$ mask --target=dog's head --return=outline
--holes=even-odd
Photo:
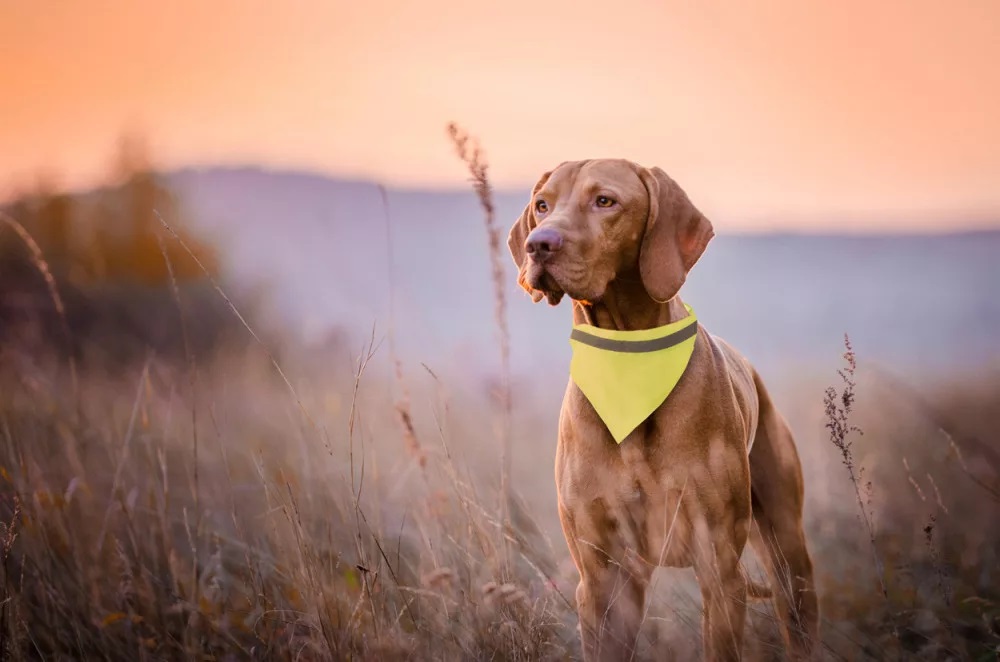
[[[626,160],[604,159],[563,163],[536,182],[529,203],[510,231],[507,245],[519,270],[518,282],[538,303],[544,296],[552,306],[558,304],[564,294],[581,301],[598,302],[619,274],[638,273],[647,292],[654,300],[665,301],[674,297],[714,234],[712,225],[692,204],[680,187],[660,168],[645,168]]]

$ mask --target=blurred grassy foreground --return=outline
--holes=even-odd
[[[536,392],[530,382],[515,384],[512,427],[513,492],[509,526],[499,521],[497,413],[488,386],[412,364],[394,366],[378,339],[333,338],[328,346],[303,351],[264,337],[284,375],[149,212],[169,194],[134,168],[121,184],[90,200],[38,197],[10,211],[46,259],[44,269],[12,226],[0,232],[0,648],[5,659],[561,659],[579,657],[573,597],[577,578],[558,528],[551,471],[559,393]],[[833,659],[995,659],[1000,641],[1000,452],[1000,376],[957,376],[926,389],[899,383],[861,358],[854,423],[865,431],[853,437],[853,462],[864,469],[858,487],[875,523],[874,547],[858,517],[856,493],[824,426],[823,389],[839,377],[803,375],[774,384],[775,396],[797,435],[807,479],[807,528],[821,589],[824,656]],[[699,600],[690,570],[658,573],[639,649],[649,659],[691,659],[699,656]],[[750,604],[746,649],[750,659],[782,659],[780,640],[768,602]],[[67,218],[70,208],[100,220],[93,234]],[[212,249],[186,237],[212,270]],[[47,269],[61,297],[59,307],[40,272]],[[882,594],[872,553],[884,564]],[[251,298],[235,303],[252,312]]]

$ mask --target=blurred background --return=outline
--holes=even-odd
[[[164,448],[188,444],[203,426],[247,455],[247,474],[219,493],[256,493],[268,462],[333,491],[353,485],[341,505],[355,501],[356,452],[380,466],[371,483],[386,526],[428,542],[407,526],[412,495],[455,483],[426,477],[452,460],[493,491],[503,437],[511,439],[512,485],[537,534],[550,541],[553,581],[571,597],[574,580],[558,527],[551,474],[559,403],[568,377],[570,310],[530,304],[503,247],[506,333],[497,327],[488,227],[467,171],[444,129],[452,120],[469,130],[483,148],[502,240],[540,174],[567,159],[619,156],[666,169],[713,222],[717,235],[681,292],[708,328],[740,348],[761,372],[796,432],[807,477],[808,523],[831,619],[852,632],[829,646],[877,651],[890,622],[907,624],[917,638],[896,644],[932,655],[998,636],[997,611],[959,612],[950,608],[973,596],[994,607],[999,583],[995,542],[984,529],[1000,503],[996,408],[1000,366],[1000,79],[1000,5],[989,0],[810,3],[556,2],[266,2],[0,3],[0,368],[7,446],[3,467],[23,467],[11,488],[26,509],[43,489],[63,494],[86,473],[94,487],[90,509],[112,531],[123,481],[143,485],[158,473],[121,461],[110,475],[106,458],[125,457],[137,410]],[[852,486],[824,425],[824,388],[840,382],[846,333],[858,355],[858,422],[867,431],[855,448],[889,572],[903,573],[892,604],[867,597],[874,581]],[[177,460],[199,506],[198,462],[222,462],[224,446]],[[510,342],[511,416],[496,401],[505,333]],[[110,450],[69,460],[57,459],[87,439],[104,439]],[[12,439],[39,438],[34,466]],[[93,646],[110,656],[116,645],[103,629]],[[203,466],[201,480],[228,472],[225,463]],[[949,541],[951,551],[935,548],[927,523]],[[82,651],[56,638],[45,644],[50,652]],[[109,606],[85,623],[128,610]],[[202,413],[177,424],[185,406]]]
[[[967,2],[946,11],[931,2],[850,3],[817,7],[782,2],[744,8],[722,3],[627,3],[613,9],[565,3],[461,7],[448,2],[302,3],[293,10],[264,3],[173,3],[168,7],[6,2],[0,16],[4,54],[0,76],[6,100],[0,131],[0,191],[6,201],[70,193],[41,216],[66,217],[73,252],[88,241],[75,218],[104,212],[82,209],[98,187],[120,185],[131,170],[149,170],[178,206],[159,210],[211,246],[224,276],[245,286],[267,287],[274,297],[267,315],[291,338],[314,342],[336,327],[387,328],[389,279],[399,289],[400,351],[420,350],[413,358],[490,369],[491,306],[484,226],[444,128],[453,119],[473,132],[486,151],[503,229],[518,215],[537,176],[563,160],[616,155],[667,169],[715,224],[719,237],[693,274],[686,296],[710,326],[764,363],[835,361],[841,334],[851,332],[861,353],[913,371],[994,361],[1000,306],[987,287],[997,280],[1000,149],[997,8],[993,2]],[[511,321],[516,369],[541,361],[566,362],[565,311],[534,310],[512,290]],[[389,188],[387,217],[376,182]]]

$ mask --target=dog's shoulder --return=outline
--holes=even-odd
[[[754,389],[754,368],[747,358],[727,341],[721,337],[710,332],[703,325],[699,324],[699,339],[705,343],[714,363],[720,366],[730,378],[738,382],[740,386]]]
[[[755,371],[749,360],[726,340],[709,332],[702,326],[699,330],[699,339],[704,341],[705,351],[714,367],[715,377],[720,380],[724,391],[731,391],[737,415],[742,419],[746,431],[749,436],[747,440],[748,448],[752,445],[758,419],[760,400],[756,385]]]

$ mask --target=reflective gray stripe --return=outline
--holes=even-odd
[[[599,349],[627,353],[642,353],[658,351],[677,345],[697,334],[698,322],[693,322],[688,326],[665,337],[654,339],[633,341],[609,339],[589,334],[579,329],[574,329],[571,334],[570,339]]]

